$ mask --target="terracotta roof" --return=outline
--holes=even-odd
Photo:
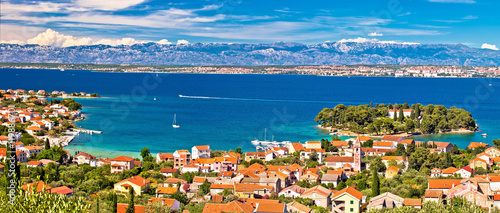
[[[461,183],[461,179],[430,179],[428,182],[429,187],[427,188],[432,189],[450,189],[455,186],[459,185]]]
[[[377,146],[388,147],[392,147],[393,143],[394,142],[387,142],[377,141],[373,143],[373,146]]]
[[[259,199],[255,199],[249,198],[246,200],[246,204],[248,204],[252,206],[254,208],[256,208],[258,205],[266,203],[264,204],[278,204],[279,202],[279,200],[271,200]]]
[[[259,203],[259,204],[256,209],[255,212],[259,212],[274,213],[283,213],[285,209],[285,204],[283,203],[278,203],[274,204],[268,203]]]
[[[443,198],[443,191],[441,190],[435,190],[427,189],[425,192],[425,197],[428,198]]]
[[[321,152],[321,153],[326,151],[322,149],[308,148],[307,148],[303,151],[308,152],[312,152],[316,151],[317,152]]]
[[[299,210],[300,211],[307,213],[309,213],[313,210],[312,209],[295,201],[294,201],[291,203],[287,204],[287,205],[295,208]]]
[[[362,142],[370,140],[374,140],[372,138],[364,136],[359,136],[359,140]]]
[[[195,145],[196,149],[201,150],[210,149],[210,146],[208,145],[204,145],[200,146],[196,146]]]
[[[387,168],[387,171],[392,171],[390,170],[397,172],[399,172],[399,168],[395,166],[390,166],[392,167]]]
[[[390,141],[397,142],[402,136],[385,135],[384,135],[381,140],[386,141]]]
[[[71,189],[65,186],[61,186],[61,187],[52,188],[51,191],[51,193],[56,193],[65,195],[70,194],[75,192]]]
[[[456,172],[457,171],[459,170],[454,167],[450,167],[448,168],[447,168],[443,170],[442,171],[443,174],[452,174]]]
[[[321,142],[319,141],[306,141],[306,144],[321,144]]]
[[[245,156],[262,156],[260,157],[265,156],[265,153],[263,152],[247,152],[246,151]]]
[[[110,160],[112,161],[124,161],[128,162],[134,160],[134,158],[125,156],[118,156],[120,157],[116,157],[112,159]]]
[[[325,160],[325,162],[354,162],[354,157],[337,156],[327,156]]]
[[[176,187],[158,187],[157,190],[159,194],[173,194],[177,192],[178,190],[178,188]]]
[[[472,149],[479,147],[489,147],[490,145],[486,143],[478,142],[480,143],[476,142],[471,142],[467,148]]]
[[[414,142],[414,140],[412,139],[406,139],[402,140],[398,143],[405,144],[410,144]]]
[[[332,146],[340,147],[343,146],[348,146],[348,143],[345,141],[331,141]]]
[[[291,144],[294,150],[297,151],[304,150],[303,144],[301,143],[293,143]]]
[[[500,201],[500,194],[496,194],[495,193],[494,198],[493,200],[498,201]]]
[[[500,176],[490,176],[489,179],[490,182],[500,182]]]
[[[153,203],[157,202],[159,203],[163,203],[164,206],[172,206],[175,202],[176,200],[175,199],[165,198],[159,198],[153,197],[148,200],[148,203]]]
[[[298,194],[302,194],[306,189],[303,188],[297,185],[294,185],[290,186],[281,190],[281,192],[287,191],[288,190],[298,193]]]
[[[404,204],[402,205],[407,206],[421,206],[422,204],[422,200],[420,199],[415,199],[405,198],[404,200]]]
[[[483,159],[479,158],[476,158],[470,161],[472,163],[473,162],[480,161],[486,163],[484,164],[488,164],[488,162]]]
[[[210,188],[213,189],[233,189],[233,185],[227,184],[211,184]]]
[[[468,166],[466,166],[462,168],[459,170],[464,170],[470,173],[472,173],[472,169]]]
[[[177,184],[179,181],[181,184],[185,184],[188,182],[182,179],[171,177],[164,181],[164,183],[171,184]]]
[[[127,208],[128,208],[128,204],[117,204],[117,213],[125,213]],[[135,213],[145,213],[146,211],[146,206],[138,205],[134,205]]]
[[[31,161],[26,164],[28,165],[37,166],[41,164],[41,162],[37,161]]]
[[[363,194],[352,187],[348,186],[347,187],[342,190],[341,190],[337,192],[332,196],[332,200],[344,194],[345,193],[349,194],[360,201],[361,201]]]
[[[302,193],[302,195],[306,195],[310,193],[315,192],[319,193],[326,197],[327,197],[333,193],[329,190],[319,185],[314,187],[313,187],[309,189],[308,189]]]
[[[161,168],[160,172],[163,173],[177,173],[177,169],[173,168]]]
[[[233,157],[216,157],[214,158],[215,160],[213,161],[218,162],[231,162],[233,164],[237,164],[237,158]]]
[[[51,190],[51,188],[48,184],[47,186],[43,181],[38,181],[31,183],[22,185],[22,188],[25,190],[32,190],[32,186],[33,188],[36,184],[36,193],[44,191]]]
[[[192,161],[190,162],[193,164],[213,164],[215,160],[214,158],[199,158],[195,159]]]
[[[205,204],[203,209],[203,213],[220,213],[235,212],[242,213],[240,212],[247,213],[252,213],[254,209],[253,207],[247,204],[244,204],[238,201],[234,201],[227,204],[221,204],[207,203]]]
[[[173,159],[174,158],[172,153],[159,153],[159,156],[160,160],[171,159]]]
[[[222,203],[224,199],[224,196],[222,195],[218,195],[214,194],[212,195],[211,196],[211,200],[216,203]]]
[[[133,176],[133,177],[126,179],[123,180],[117,183],[115,183],[119,185],[124,183],[129,182],[133,184],[141,187],[151,182],[150,180],[143,178],[139,176]]]
[[[403,156],[384,156],[383,155],[382,160],[392,160],[399,161],[403,161]]]

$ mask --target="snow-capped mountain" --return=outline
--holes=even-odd
[[[276,42],[269,44],[233,44],[211,43],[199,43],[176,45],[168,45],[155,43],[115,46],[99,45],[64,47],[59,47],[32,45],[0,44],[0,62],[63,63],[121,64],[159,65],[317,65],[330,64],[334,65],[373,64],[418,65],[455,65],[478,66],[500,66],[500,51],[472,48],[459,44],[426,44],[370,42],[329,42],[309,45],[298,43]]]

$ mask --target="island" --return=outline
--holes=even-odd
[[[340,104],[332,108],[325,108],[319,112],[314,120],[319,123],[319,127],[327,129],[332,133],[343,132],[346,134],[364,134],[372,136],[376,136],[388,134],[401,134],[405,136],[409,136],[415,134],[431,134],[454,133],[468,133],[477,131],[477,125],[470,112],[456,107],[447,108],[442,105],[434,105],[430,104],[425,106],[419,103],[410,105],[408,103],[400,104],[374,104],[371,102],[370,104],[354,106],[347,106]]]

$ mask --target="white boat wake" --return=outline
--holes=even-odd
[[[338,102],[332,101],[317,101],[297,100],[290,100],[270,99],[257,99],[239,98],[219,97],[198,96],[193,96],[179,95],[180,98],[200,99],[204,99],[221,100],[227,100],[246,101],[253,101],[272,102],[290,102],[309,103],[336,103]]]

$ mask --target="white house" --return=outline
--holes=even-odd
[[[454,174],[460,174],[460,177],[465,178],[470,178],[472,174],[472,170],[473,171],[469,166],[466,166],[456,171]]]
[[[301,187],[297,185],[293,185],[286,188],[285,188],[279,192],[278,196],[284,195],[285,197],[292,198],[299,197],[306,189]]]
[[[388,115],[389,118],[394,118],[394,113],[397,112],[396,117],[399,117],[400,111],[401,110],[388,110],[389,114]],[[404,117],[409,117],[413,111],[413,109],[403,109],[403,113]]]
[[[192,159],[203,158],[210,158],[210,147],[209,145],[205,145],[203,146],[196,146],[192,147],[192,153],[191,151],[192,157]]]
[[[316,152],[318,157],[318,162],[321,163],[322,163],[324,152],[324,150],[322,149],[314,149],[306,148],[305,150],[300,153],[300,160],[309,159],[310,154]]]

